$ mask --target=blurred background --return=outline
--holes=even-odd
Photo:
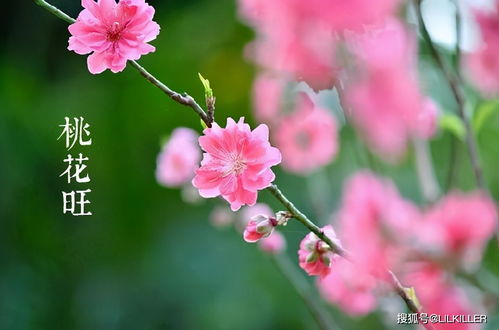
[[[183,203],[180,191],[159,186],[154,175],[161,140],[177,126],[187,126],[201,132],[199,120],[190,109],[176,104],[143,79],[130,67],[120,74],[105,73],[94,76],[88,73],[85,58],[66,50],[68,37],[67,24],[31,2],[10,1],[3,4],[1,16],[0,53],[0,329],[271,329],[317,329],[300,298],[267,257],[253,245],[244,243],[240,234],[232,229],[219,230],[209,224],[209,213],[220,201],[208,200],[196,205]],[[244,47],[253,37],[253,32],[238,20],[235,0],[149,0],[156,9],[155,20],[163,27],[159,36],[153,43],[157,51],[140,59],[140,63],[175,90],[188,92],[199,100],[203,100],[203,89],[196,73],[201,73],[210,80],[217,99],[217,119],[223,123],[226,117],[246,116],[252,124],[250,93],[255,68],[243,58]],[[344,179],[357,168],[365,166],[368,155],[358,153],[351,128],[341,130],[341,151],[335,163],[320,172],[306,178],[289,175],[277,169],[278,183],[287,195],[305,212],[325,223],[338,202]],[[71,153],[82,152],[91,159],[87,162],[91,183],[83,185],[93,191],[89,194],[91,217],[63,216],[61,192],[79,188],[58,176],[67,168],[63,160],[67,154],[63,141],[56,141],[66,117],[84,117],[89,124],[93,142],[90,147],[75,147]],[[431,145],[439,181],[447,181],[450,144],[456,143],[456,186],[469,190],[473,183],[465,148],[451,130],[440,132]],[[499,147],[499,115],[493,114],[485,121],[478,137],[485,166],[485,173],[495,199],[499,197]],[[400,166],[390,166],[377,161],[380,171],[394,179],[403,195],[421,203],[412,157],[409,153]],[[432,95],[444,108],[453,106],[449,93],[431,62],[424,59],[428,51],[423,47],[422,78]],[[327,307],[337,324],[344,328],[356,329],[365,328],[379,329],[395,323],[381,312],[357,319],[346,318],[335,307]],[[283,230],[288,242],[288,257],[297,262],[296,249],[306,232],[300,225],[292,223]],[[498,247],[490,243],[483,266],[499,276]],[[75,18],[81,8],[78,0],[52,0],[54,4]],[[319,194],[316,185],[329,177],[328,195]],[[266,191],[259,198],[279,211],[279,206]],[[493,319],[489,318],[490,330],[494,327]],[[393,298],[388,304],[399,304]]]

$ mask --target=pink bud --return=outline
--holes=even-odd
[[[316,275],[323,277],[329,274],[332,260],[334,255],[329,246],[318,238],[314,233],[309,233],[302,241],[298,252],[299,258],[299,266],[311,276]],[[324,234],[332,240],[339,243],[337,240],[336,235],[331,225],[329,225],[322,228]]]
[[[265,215],[256,215],[251,218],[246,227],[243,234],[244,240],[251,243],[256,242],[262,238],[268,237],[272,233],[273,229],[277,224],[276,220]]]

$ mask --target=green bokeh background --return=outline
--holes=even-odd
[[[314,322],[300,299],[270,261],[254,245],[246,244],[233,229],[218,230],[209,225],[208,214],[217,201],[210,200],[194,206],[183,203],[179,191],[161,187],[155,182],[154,172],[161,139],[179,125],[201,130],[199,120],[191,110],[176,104],[143,79],[130,67],[120,74],[105,73],[94,76],[87,71],[85,58],[66,50],[68,34],[65,23],[31,2],[7,2],[3,7],[0,42],[0,329],[76,329],[80,330],[147,329],[316,329]],[[155,19],[163,28],[154,44],[158,51],[142,58],[140,63],[175,90],[188,92],[199,100],[203,100],[203,90],[197,76],[198,71],[209,78],[217,98],[217,119],[223,122],[227,116],[252,118],[250,96],[254,67],[243,58],[244,46],[253,38],[253,32],[238,21],[235,0],[151,1],[157,10]],[[367,158],[350,128],[341,131],[342,149],[337,161],[325,170],[308,178],[293,177],[278,170],[278,184],[300,208],[323,223],[329,218],[330,211],[339,203],[341,186],[348,174],[367,164]],[[82,152],[89,157],[90,189],[92,217],[75,217],[62,214],[62,191],[80,189],[79,185],[69,185],[59,176],[65,168],[63,161],[67,154],[62,141],[56,141],[65,116],[83,116],[91,126],[93,146],[74,148],[71,153]],[[498,146],[499,116],[493,114],[485,124],[479,138],[488,180],[495,198],[499,195]],[[380,172],[394,178],[404,195],[420,203],[412,157],[410,153],[399,167],[377,163]],[[342,328],[383,328],[395,323],[380,312],[358,319],[347,319],[332,306],[328,310]],[[422,68],[422,77],[429,91],[451,112],[454,106],[440,77],[429,62]],[[439,180],[445,183],[452,135],[441,132],[431,146]],[[467,190],[473,186],[464,146],[459,142],[457,186]],[[295,262],[297,245],[307,231],[293,223],[283,230],[289,243],[288,254]],[[496,241],[489,245],[485,264],[493,273],[499,274]],[[80,9],[79,1],[57,1],[53,3],[75,18]],[[278,211],[279,207],[266,191],[259,196]],[[326,199],[316,184],[329,177]]]

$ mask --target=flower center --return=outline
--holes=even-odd
[[[295,137],[295,141],[298,147],[299,148],[303,150],[307,150],[309,147],[311,143],[311,139],[308,133],[306,132],[298,132]]]
[[[230,157],[230,168],[227,174],[235,174],[237,175],[242,173],[246,168],[246,164],[244,159],[238,154],[232,154]]]
[[[122,28],[119,22],[114,22],[111,27],[107,32],[107,40],[113,42],[117,42],[121,37]]]

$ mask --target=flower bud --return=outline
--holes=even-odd
[[[272,233],[274,227],[275,219],[273,222],[268,216],[262,215],[257,215],[252,217],[246,226],[243,236],[246,242],[256,242],[262,238],[267,237]]]
[[[288,221],[291,217],[290,213],[286,211],[280,211],[276,213],[276,220],[278,225],[281,225],[286,226]]]

